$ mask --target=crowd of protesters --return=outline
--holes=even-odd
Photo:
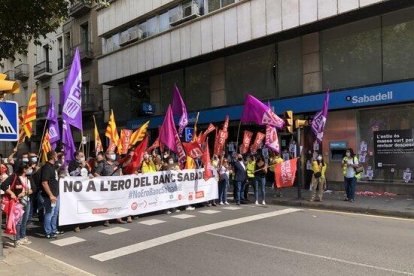
[[[0,167],[0,177],[2,198],[8,197],[10,202],[20,203],[21,213],[14,226],[7,224],[6,231],[14,234],[18,245],[31,243],[26,234],[27,225],[31,222],[33,217],[38,217],[38,221],[43,224],[43,231],[46,238],[54,239],[63,234],[58,228],[59,200],[59,179],[68,176],[88,178],[103,176],[114,176],[172,170],[181,170],[176,156],[166,151],[161,154],[156,150],[144,154],[139,169],[128,166],[133,158],[134,152],[131,148],[126,155],[120,156],[113,152],[99,152],[87,159],[83,151],[76,151],[73,161],[65,162],[64,153],[52,151],[47,154],[47,161],[40,165],[37,154],[31,152],[22,154],[15,159],[13,155],[2,160]],[[271,187],[274,187],[274,165],[293,157],[284,152],[280,155],[272,152],[268,154],[259,150],[257,154],[250,154],[242,155],[235,152],[231,152],[220,158],[213,154],[210,167],[217,172],[216,176],[218,181],[218,196],[216,200],[206,202],[207,206],[230,205],[227,197],[230,186],[233,186],[233,193],[234,203],[238,205],[250,203],[266,205],[266,183],[271,183]],[[327,166],[321,154],[313,155],[310,151],[306,161],[305,188],[312,190],[310,201],[322,201],[323,192],[326,188],[326,170]],[[344,175],[347,182],[347,200],[354,201],[354,175],[344,167]],[[186,160],[192,165],[185,168],[203,168],[202,159]],[[194,210],[196,206],[184,206],[163,211],[168,214],[182,210]],[[134,216],[114,220],[115,223],[132,223]],[[352,151],[349,159],[348,166],[353,168],[357,163],[352,156]],[[82,225],[74,225],[74,231],[79,232]],[[109,226],[111,221],[104,221],[104,226]],[[14,213],[5,211],[10,218]],[[3,209],[8,208],[5,204],[3,199]],[[250,196],[253,189],[253,197]]]

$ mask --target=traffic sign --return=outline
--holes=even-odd
[[[18,121],[18,103],[13,101],[0,101],[0,141],[18,141],[19,136]]]
[[[185,141],[188,142],[192,141],[193,138],[194,128],[186,127],[184,131],[185,133]]]

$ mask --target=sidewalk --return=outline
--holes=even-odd
[[[24,246],[20,246],[15,249],[8,238],[3,236],[4,249],[3,250],[3,258],[0,257],[0,275],[16,275],[22,276],[24,275],[37,276],[54,275],[52,276],[93,275],[76,268],[59,261],[51,257],[33,250]]]
[[[352,202],[343,201],[344,197],[344,192],[340,191],[328,191],[323,194],[323,202],[310,202],[311,193],[307,190],[302,190],[302,198],[300,201],[297,197],[297,187],[292,188],[286,188],[282,190],[282,196],[278,198],[276,192],[270,189],[266,191],[267,193],[266,197],[268,203],[272,204],[288,206],[295,206],[320,209],[351,212],[368,214],[390,216],[406,218],[414,218],[414,199],[412,196],[400,195],[391,196],[387,195],[378,195],[374,196],[360,195],[356,194],[355,202],[351,203]]]

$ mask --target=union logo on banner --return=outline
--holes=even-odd
[[[275,181],[277,188],[290,187],[292,187],[294,183],[296,175],[297,166],[297,162],[298,158],[294,158],[275,165]]]

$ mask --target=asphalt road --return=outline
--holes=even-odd
[[[206,207],[170,215],[154,215],[140,218],[132,223],[123,225],[113,224],[108,228],[99,226],[83,229],[80,233],[68,232],[57,240],[52,241],[39,237],[30,238],[34,242],[28,247],[95,275],[288,275],[414,275],[414,220],[408,220],[302,209],[294,209],[277,206],[262,206],[242,205],[240,209],[231,210],[220,207]],[[191,215],[187,219],[181,215]],[[113,231],[104,233],[99,231]]]

